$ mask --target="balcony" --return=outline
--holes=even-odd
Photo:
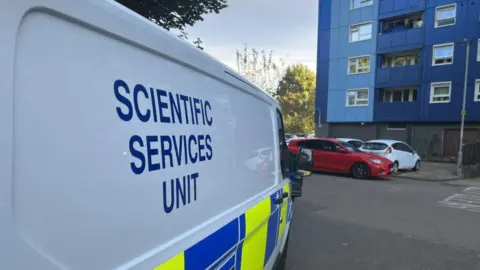
[[[421,48],[423,44],[423,28],[416,28],[418,29],[413,29],[396,32],[380,34],[377,38],[377,53],[381,53],[401,51],[406,50],[412,49]]]
[[[376,78],[376,87],[395,87],[404,86],[417,85],[421,84],[422,79],[421,66],[419,65],[414,65],[410,66],[399,67],[387,68],[381,68],[377,69]]]
[[[381,30],[377,38],[377,53],[395,52],[421,48],[423,44],[423,13],[416,13],[404,16],[382,20],[380,22],[380,28]]]
[[[388,103],[377,101],[374,106],[374,121],[385,122],[396,122],[400,121],[404,122],[413,121],[418,121],[420,116],[420,103],[417,99],[417,101],[407,102],[394,102]]]
[[[375,95],[374,120],[379,121],[393,122],[418,121],[420,113],[420,103],[418,99],[419,86],[412,86],[414,87],[392,88],[376,89]]]
[[[379,0],[379,19],[397,16],[419,11],[424,10],[426,5],[427,0]]]

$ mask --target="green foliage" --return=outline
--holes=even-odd
[[[283,60],[275,61],[272,51],[267,52],[264,50],[259,51],[253,48],[250,50],[246,44],[242,51],[237,50],[236,57],[237,71],[273,96],[275,96],[279,81],[280,81],[285,71]]]
[[[227,0],[116,0],[116,1],[146,18],[154,22],[167,30],[177,29],[182,33],[179,36],[185,39],[188,39],[187,35],[184,28],[188,26],[193,26],[196,22],[204,20],[203,16],[212,13],[218,13],[224,8],[228,7]],[[198,38],[194,43],[198,48],[203,49],[201,45],[202,41]]]
[[[303,65],[294,65],[287,68],[286,72],[279,84],[277,91],[277,99],[280,103],[284,119],[286,131],[288,132],[305,133],[313,133],[315,128],[314,120],[315,92],[316,78],[315,73]]]

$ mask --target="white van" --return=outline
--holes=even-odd
[[[275,100],[217,61],[113,1],[99,0],[0,0],[0,270],[43,269],[173,269],[272,269],[275,263],[284,264],[292,210],[292,189],[289,177],[292,173],[286,161],[284,134],[280,109]],[[271,147],[273,157],[261,165],[262,170],[269,169],[269,173],[260,173],[245,164],[254,151]],[[308,170],[312,163],[311,151],[304,149],[305,158],[297,162],[298,168]]]

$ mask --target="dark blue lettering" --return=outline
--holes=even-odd
[[[165,112],[164,109],[168,109],[168,103],[162,101],[162,97],[167,97],[167,95],[166,91],[159,89],[157,89],[157,101],[159,108],[160,122],[165,123],[170,123],[171,120],[170,117],[164,115]]]
[[[138,166],[133,162],[130,163],[131,169],[133,173],[138,174],[142,174],[145,169],[145,158],[144,154],[140,151],[136,150],[134,145],[136,141],[140,147],[144,147],[143,141],[141,137],[137,135],[135,135],[130,138],[129,145],[130,152],[132,156],[136,158],[140,161],[140,165]]]
[[[139,107],[139,102],[138,95],[140,92],[144,94],[145,98],[148,99],[148,94],[146,89],[143,85],[139,84],[137,84],[134,88],[134,100],[135,110],[138,118],[143,122],[147,122],[150,118],[150,111],[151,110],[147,109],[145,114],[142,114]]]
[[[195,117],[196,121],[195,121],[197,125],[199,124],[198,117],[198,116],[201,112],[199,107],[198,109],[198,106],[200,102],[200,100],[196,98],[193,98],[194,109],[195,113]]]
[[[128,112],[124,113],[121,108],[117,106],[116,109],[118,115],[121,120],[125,121],[129,121],[132,119],[133,115],[133,109],[130,100],[121,94],[120,95],[119,89],[122,88],[125,90],[126,94],[130,94],[130,92],[127,84],[122,80],[116,80],[114,83],[114,92],[116,97],[119,102],[126,106]]]
[[[191,116],[192,124],[196,124],[195,121],[194,114],[194,110],[192,102],[192,98],[191,97],[187,98],[189,99]]]
[[[186,124],[189,124],[189,120],[187,106],[187,102],[189,98],[188,96],[182,95],[180,93],[180,98],[183,102],[185,115],[186,120]]]
[[[172,93],[169,93],[170,104],[171,112],[172,123],[175,123],[175,119],[177,118],[179,123],[182,124],[182,116],[181,112],[179,95],[177,93],[176,96],[176,104],[174,97]]]
[[[183,147],[184,150],[185,148],[184,158],[185,156],[185,164],[188,164],[188,151],[189,153],[187,146],[187,139],[186,135],[181,135],[180,143],[182,143]],[[182,137],[183,139],[183,144],[182,141]]]
[[[198,200],[197,199],[197,196],[196,181],[199,176],[199,173],[194,173],[192,174],[191,175],[191,179],[193,180],[194,186],[193,184],[194,188],[194,201]]]
[[[182,138],[184,138],[184,135],[180,135],[182,136],[179,136],[180,140],[181,141],[177,142],[176,138],[179,138],[175,136],[172,136],[172,141],[175,154],[175,157],[177,162],[177,166],[179,166],[183,163],[181,163],[182,159],[182,151],[183,149]]]
[[[194,135],[190,135],[189,139],[188,150],[189,155],[191,163],[196,163],[198,156],[198,155],[195,151],[195,154],[193,157],[192,154],[195,150],[194,150],[192,146],[192,142],[196,144],[197,144],[196,137]]]
[[[168,156],[170,163],[170,167],[173,167],[172,145],[172,142],[170,136],[161,136],[161,140],[162,156],[162,167],[165,168],[166,168],[166,160]]]
[[[191,200],[190,184],[190,175],[188,175],[187,184],[187,190],[188,194],[187,196],[188,200],[188,204],[190,204]]]
[[[148,168],[149,171],[155,171],[160,170],[160,164],[158,163],[153,163],[152,158],[153,160],[153,156],[157,156],[159,153],[158,148],[152,148],[152,142],[158,142],[158,136],[147,136],[146,139],[147,148]]]
[[[176,208],[179,208],[180,206],[180,197],[182,201],[182,205],[186,205],[186,189],[185,191],[186,181],[185,176],[182,177],[183,182],[181,184],[180,179],[181,178],[176,178]]]
[[[210,126],[212,126],[213,122],[213,118],[208,116],[208,112],[211,111],[211,106],[209,102],[210,101],[205,101],[204,106],[205,115],[207,123]],[[208,111],[207,109],[208,106]]]
[[[204,161],[206,160],[206,157],[202,154],[204,149],[205,149],[205,147],[204,142],[203,142],[205,138],[204,135],[199,135],[198,138],[199,157],[199,161],[203,162]]]
[[[167,183],[165,180],[163,183],[163,205],[165,213],[170,213],[173,209],[175,199],[174,198],[174,191],[175,193],[174,186],[174,179],[171,179],[170,182],[170,196],[171,198],[169,206],[167,203]]]
[[[204,101],[200,100],[200,106],[201,110],[202,118],[203,125],[207,124],[206,123],[204,108],[203,102]]]
[[[211,142],[212,140],[210,135],[206,135],[206,139],[205,139],[207,151],[206,156],[208,160],[211,160],[213,156],[213,148],[212,150]]]
[[[154,96],[154,89],[152,88],[150,88],[150,94],[152,105],[152,113],[154,118],[154,122],[158,122],[158,120],[156,104]]]

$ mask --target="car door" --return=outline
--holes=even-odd
[[[393,150],[394,148],[396,158],[398,161],[399,165],[399,169],[404,169],[409,168],[410,164],[410,160],[404,144],[402,143],[396,143],[392,144],[392,146]]]
[[[347,154],[339,152],[339,149],[344,148],[341,146],[333,142],[324,140],[326,141],[322,141],[322,144],[324,153],[323,155],[330,171],[341,172],[345,172],[349,171],[349,162]]]
[[[326,168],[325,162],[322,151],[322,144],[320,140],[313,139],[309,139],[304,141],[304,146],[307,148],[312,149],[313,154],[314,158],[314,163],[313,168],[316,170],[324,171],[327,167]]]
[[[404,153],[405,157],[405,164],[409,169],[414,167],[416,162],[415,155],[415,153],[411,147],[404,143],[400,143],[400,147]]]

